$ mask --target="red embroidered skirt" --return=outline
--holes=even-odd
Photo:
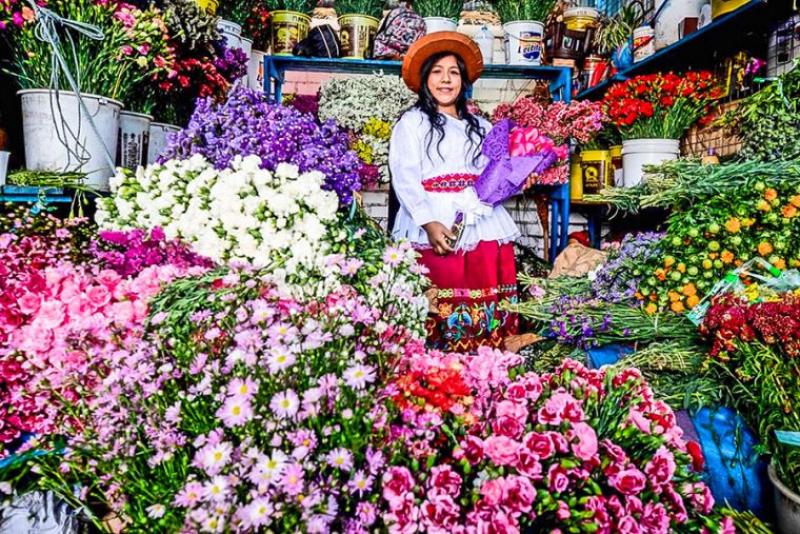
[[[513,244],[483,241],[472,251],[452,253],[442,256],[435,254],[432,249],[422,249],[419,261],[429,269],[429,278],[438,291],[438,316],[430,317],[426,323],[429,346],[440,350],[454,352],[475,352],[479,346],[485,345],[500,348],[505,337],[518,333],[518,318],[516,314],[499,309],[499,303],[504,300],[517,301],[517,282],[514,249]]]

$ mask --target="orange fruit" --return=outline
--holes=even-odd
[[[728,264],[732,263],[735,257],[733,253],[727,250],[723,250],[721,254],[720,258],[723,262],[724,263]]]
[[[794,206],[798,208],[800,208],[800,195],[795,195],[790,198],[790,203]]]
[[[692,309],[698,305],[700,301],[699,297],[696,295],[692,295],[687,298],[686,302],[687,308]]]
[[[772,201],[778,197],[778,193],[775,189],[771,188],[769,188],[765,190],[764,195],[764,199],[768,201]]]
[[[784,218],[792,218],[796,216],[797,214],[797,208],[791,204],[788,204],[782,208],[782,214]]]
[[[695,296],[697,291],[695,285],[691,283],[685,285],[682,289],[682,293],[687,296]]]
[[[684,312],[685,308],[682,302],[678,301],[671,303],[670,308],[674,313],[679,313]]]
[[[739,219],[735,217],[731,217],[725,224],[726,230],[731,233],[738,233],[741,228],[741,223]]]
[[[645,307],[645,311],[646,313],[651,315],[657,312],[657,307],[655,303],[651,302]]]
[[[768,242],[765,241],[758,244],[758,251],[761,256],[766,256],[772,253],[773,249],[772,245]]]

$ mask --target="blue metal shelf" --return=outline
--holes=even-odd
[[[41,200],[45,203],[68,203],[72,202],[72,195],[67,191],[62,188],[50,187],[42,188],[34,186],[23,186],[5,185],[0,188],[0,202],[31,203],[35,203]]]
[[[264,93],[279,102],[282,98],[282,89],[286,71],[294,71],[357,74],[370,74],[379,72],[400,75],[402,62],[382,60],[361,60],[334,58],[311,58],[292,56],[265,56],[264,61]],[[571,69],[564,67],[542,66],[525,66],[492,64],[485,66],[482,76],[485,79],[535,79],[548,81],[554,100],[569,101],[571,97],[572,77]],[[550,260],[554,259],[559,251],[566,247],[568,238],[570,209],[569,192],[569,183],[559,186],[539,186],[534,190],[548,194],[551,208],[550,235]]]
[[[742,41],[743,31],[759,29],[775,18],[775,12],[781,8],[771,9],[766,0],[753,0],[736,10],[719,17],[706,26],[688,35],[682,39],[658,51],[644,60],[635,63],[630,67],[617,73],[611,78],[578,94],[576,99],[600,99],[612,83],[625,80],[638,74],[680,68],[685,69],[693,64],[702,62],[708,65],[714,60],[713,54],[722,48],[745,47]]]

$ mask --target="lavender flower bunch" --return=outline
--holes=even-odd
[[[657,244],[663,237],[664,233],[650,232],[649,233],[629,234],[623,239],[617,252],[610,257],[608,261],[597,270],[592,281],[592,292],[595,297],[605,302],[614,303],[625,303],[632,304],[636,302],[636,293],[644,274],[643,266],[653,257],[658,254]]]
[[[226,169],[235,156],[258,155],[261,159],[263,168],[274,171],[279,163],[287,162],[297,165],[301,173],[316,171],[322,172],[326,178],[323,188],[337,193],[341,205],[348,205],[352,200],[352,193],[360,189],[359,168],[361,164],[356,153],[348,149],[348,136],[332,119],[320,124],[311,115],[301,113],[295,108],[269,102],[262,93],[238,85],[230,93],[226,102],[217,105],[212,99],[200,100],[187,128],[175,135],[159,160],[163,163],[171,159],[186,159],[196,154],[202,155],[218,169]]]
[[[214,60],[214,65],[219,73],[227,80],[238,80],[247,75],[249,58],[242,49],[229,47],[224,39],[213,43],[215,51]]]

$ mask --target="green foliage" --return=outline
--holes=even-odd
[[[517,21],[535,21],[544,22],[547,16],[556,4],[556,0],[498,0],[496,4],[496,9],[502,21],[505,23]]]

